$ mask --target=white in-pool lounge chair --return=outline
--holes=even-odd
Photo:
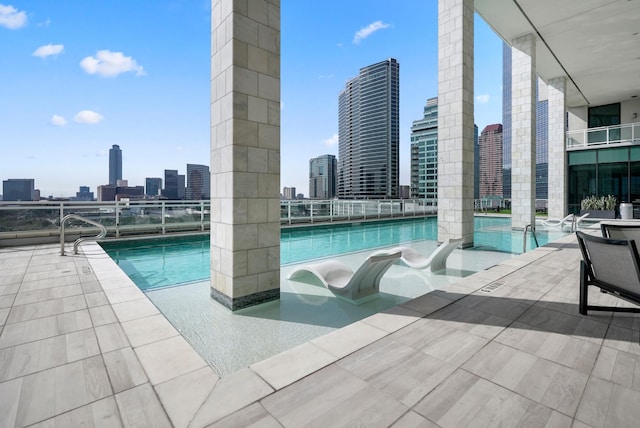
[[[300,266],[290,273],[286,279],[297,280],[302,277],[312,275],[322,282],[324,286],[336,295],[359,304],[364,298],[372,296],[379,292],[379,283],[381,278],[389,268],[401,255],[400,251],[382,251],[369,256],[355,272],[342,262],[335,260],[331,260]]]
[[[573,223],[575,216],[574,214],[570,214],[565,217],[566,218],[560,219],[554,218],[550,218],[546,220],[539,220],[540,224],[541,224],[547,227],[555,227],[562,228],[565,224],[569,224],[570,225]]]
[[[401,251],[402,254],[399,260],[404,264],[415,269],[426,269],[428,268],[433,272],[441,271],[446,269],[446,264],[448,256],[463,242],[463,239],[447,239],[441,244],[427,257],[408,247],[396,247],[386,251]]]

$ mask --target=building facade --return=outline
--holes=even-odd
[[[173,200],[177,200],[184,199],[185,195],[185,175],[178,174],[178,170],[165,170],[164,179],[164,188],[162,194],[165,198]]]
[[[8,179],[3,181],[3,201],[28,201],[39,200],[35,198],[35,179]]]
[[[336,195],[337,169],[337,161],[334,155],[327,154],[309,160],[309,199],[333,199]]]
[[[76,195],[74,199],[76,201],[93,201],[94,199],[94,193],[90,191],[90,187],[88,186],[80,186],[79,188],[79,192],[76,192]]]
[[[145,180],[145,195],[149,197],[157,197],[161,195],[162,187],[162,178],[156,177],[147,177]]]
[[[502,198],[503,190],[502,186],[503,170],[503,155],[502,150],[503,146],[502,133],[502,124],[492,124],[485,127],[479,137],[480,178],[479,189],[479,198],[500,196]]]
[[[339,122],[338,197],[343,198],[365,198],[375,199],[394,198],[398,197],[399,175],[399,65],[396,59],[391,58],[386,60],[360,69],[359,75],[347,83],[338,100]]]
[[[414,121],[411,130],[411,177],[410,192],[412,198],[422,198],[437,199],[438,175],[438,161],[437,157],[438,151],[438,100],[436,96],[427,100],[423,113],[423,118]]]
[[[296,187],[284,187],[283,190],[283,199],[286,200],[295,200],[297,196],[296,195]]]
[[[187,173],[186,177],[187,181],[186,190],[186,199],[191,200],[206,200],[210,199],[211,190],[210,187],[210,173],[209,166],[196,164],[187,164]]]
[[[109,152],[109,185],[117,185],[118,180],[122,180],[122,152],[119,145],[113,145]]]

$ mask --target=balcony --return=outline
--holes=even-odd
[[[581,150],[599,147],[608,146],[627,145],[640,143],[640,122],[632,123],[603,127],[585,129],[570,131],[566,132],[566,146],[567,150]]]

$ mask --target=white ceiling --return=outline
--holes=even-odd
[[[629,100],[633,96],[640,97],[640,0],[475,0],[475,10],[494,30],[507,43],[517,37],[530,33],[536,35],[536,72],[544,80],[562,76],[568,76],[567,103],[569,107],[588,105],[594,106]]]

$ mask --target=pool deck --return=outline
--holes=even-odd
[[[369,426],[424,427],[472,426],[637,427],[640,420],[640,316],[606,312],[578,315],[579,251],[573,234],[458,281],[444,290],[436,291],[370,317],[220,379],[136,286],[93,244],[83,245],[84,256],[59,256],[59,246],[47,245],[0,249],[0,427],[25,426],[51,427],[68,426],[232,427]],[[621,300],[592,290],[590,303],[625,305]]]

